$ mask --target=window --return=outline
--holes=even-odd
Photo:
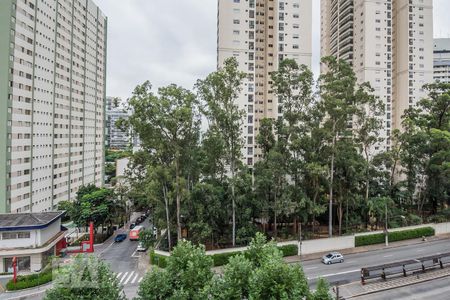
[[[18,271],[30,271],[30,256],[27,256],[23,257],[17,257],[17,267]],[[4,258],[4,272],[13,272],[12,261],[13,258],[12,257],[10,258]]]
[[[30,238],[30,232],[3,232],[1,236],[2,240],[17,239],[21,239]]]
[[[238,19],[234,19],[233,22],[233,24],[240,24],[240,20]]]

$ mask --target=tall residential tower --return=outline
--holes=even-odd
[[[81,185],[91,184],[102,185],[104,169],[104,118],[107,18],[91,0],[0,0],[0,208],[0,212],[41,212],[55,209],[59,201],[73,199]]]
[[[381,151],[390,148],[390,137],[393,129],[401,129],[401,117],[406,109],[425,96],[423,85],[433,81],[433,25],[432,0],[321,0],[321,56],[332,55],[345,60],[352,65],[359,82],[369,82],[375,90],[375,94],[383,101],[386,109],[383,118],[383,129],[379,135],[384,141],[375,146],[375,151]]]
[[[228,57],[236,57],[239,64],[240,70],[248,74],[244,82],[243,90],[238,100],[239,107],[245,110],[246,114],[243,131],[245,142],[243,153],[247,165],[252,166],[261,155],[261,151],[256,147],[256,138],[259,127],[259,121],[264,118],[277,118],[279,114],[278,101],[271,88],[271,72],[278,70],[279,61],[288,58],[295,59],[298,64],[303,64],[311,68],[312,44],[312,0],[218,0],[218,35],[217,44],[218,54],[217,63],[219,68]]]

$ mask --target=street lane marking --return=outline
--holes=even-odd
[[[384,256],[382,257],[384,258],[393,257],[395,255],[386,255]]]
[[[309,280],[316,279],[323,277],[329,277],[333,276],[346,274],[356,272],[360,272],[360,269],[355,269],[353,270],[352,270],[341,272],[329,274],[320,275],[318,276],[310,277],[306,278]]]
[[[121,276],[122,272],[121,272],[117,274],[116,273],[116,278],[119,278]]]
[[[417,252],[422,252],[426,249],[418,249]]]
[[[319,267],[311,267],[307,268],[304,268],[304,270],[309,270],[316,269]]]
[[[129,281],[133,275],[134,273],[134,271],[132,271],[129,276],[123,284],[126,285]]]
[[[131,256],[131,257],[138,258],[141,256],[136,256],[137,250],[138,249],[136,249]]]
[[[128,274],[128,273],[127,271],[121,279],[119,283],[121,284],[124,279],[125,279]]]
[[[138,281],[139,284],[143,279],[143,277],[141,277]]]
[[[129,283],[134,284],[139,274],[137,272],[134,278],[134,279]]]

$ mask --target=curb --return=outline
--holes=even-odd
[[[39,288],[49,286],[53,284],[53,280],[51,281],[41,285],[36,286],[23,289],[17,290],[10,290],[12,291],[6,290],[5,293],[8,294],[16,293],[24,291],[38,290]],[[20,294],[19,296],[16,297],[20,297]]]

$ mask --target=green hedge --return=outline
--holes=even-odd
[[[436,231],[431,227],[424,227],[422,228],[413,229],[391,232],[389,232],[388,237],[389,242],[401,241],[410,239],[419,238],[423,236],[434,236]],[[385,242],[385,233],[379,233],[377,234],[372,234],[357,236],[355,236],[355,246],[357,247],[376,244],[380,244]]]
[[[419,228],[417,229],[400,231],[392,232],[389,233],[389,241],[392,242],[406,240],[410,239],[419,238],[423,236],[427,237],[436,235],[435,234],[435,232],[434,228],[430,227],[422,227],[424,228]]]
[[[283,257],[292,256],[296,256],[298,253],[298,246],[296,245],[286,245],[284,246],[279,246],[278,249],[282,251],[283,255]]]
[[[15,284],[12,279],[6,284],[6,286],[7,290],[11,291],[20,290],[28,288],[34,287],[45,284],[49,282],[53,279],[51,270],[39,274],[35,274],[19,276],[17,277],[17,281]]]
[[[153,251],[151,251],[150,254],[150,263],[153,265],[160,266],[158,267],[165,268],[167,265],[167,259],[168,257],[161,255],[157,254]]]

